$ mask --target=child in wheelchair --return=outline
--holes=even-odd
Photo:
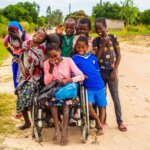
[[[52,45],[48,45],[47,48],[46,52],[49,58],[44,62],[44,81],[46,85],[50,84],[52,81],[59,80],[59,84],[62,86],[66,86],[71,83],[73,84],[84,80],[84,76],[82,72],[80,71],[72,60],[73,59],[69,58],[61,57],[61,52],[59,46],[56,44],[50,44]],[[65,145],[68,143],[68,131],[69,111],[69,107],[72,103],[72,101],[70,99],[66,98],[67,99],[59,100],[53,99],[49,100],[49,104],[51,107],[51,112],[54,123],[55,131],[54,135],[53,140],[60,144]],[[63,117],[62,126],[60,126],[58,115],[58,107],[61,106],[62,106],[62,111]],[[73,77],[71,77],[71,73],[73,72],[75,76]]]

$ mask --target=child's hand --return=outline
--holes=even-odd
[[[24,67],[22,65],[21,70],[21,71],[24,77],[28,77],[30,74],[28,70]]]
[[[55,65],[55,61],[53,59],[49,58],[49,64],[51,65]]]
[[[109,83],[110,82],[111,83],[115,81],[116,75],[116,70],[113,70],[110,75]]]
[[[109,40],[110,40],[108,35],[104,35],[106,36],[102,37],[101,41],[102,39],[102,45],[105,46],[108,44]]]
[[[72,82],[72,79],[70,78],[66,79],[62,79],[60,83],[62,85],[67,85],[67,84]]]
[[[96,51],[95,50],[91,50],[90,53],[94,55],[96,55]]]

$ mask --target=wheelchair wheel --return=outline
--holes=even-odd
[[[41,134],[42,128],[42,122],[41,125],[39,125],[39,121],[41,121],[43,120],[39,120],[38,116],[39,114],[39,109],[39,105],[36,98],[34,98],[32,109],[32,113],[33,127],[33,139],[34,137],[37,142],[41,142],[42,140]],[[41,114],[40,115],[43,115]],[[41,111],[40,114],[41,112],[42,113]]]
[[[89,134],[88,133],[88,127],[87,126],[83,126],[82,129],[82,135],[83,143],[86,143],[88,139]]]

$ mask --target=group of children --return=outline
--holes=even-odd
[[[19,83],[16,88],[17,98],[17,113],[22,112],[25,121],[24,125],[19,128],[23,130],[31,126],[27,111],[32,104],[36,87],[40,84],[39,81],[42,70],[44,70],[44,82],[46,86],[55,80],[59,80],[61,85],[66,85],[69,83],[84,81],[84,85],[87,90],[90,116],[96,121],[97,135],[103,135],[103,126],[106,125],[106,108],[107,104],[106,95],[106,85],[108,84],[109,89],[114,103],[116,116],[119,130],[122,131],[126,131],[127,129],[122,120],[120,101],[118,93],[118,83],[117,72],[121,56],[119,44],[115,36],[107,33],[107,26],[105,18],[100,18],[96,19],[95,24],[95,30],[98,35],[98,37],[94,39],[88,35],[91,29],[91,22],[89,18],[85,18],[81,19],[77,26],[75,19],[70,18],[65,21],[64,25],[65,31],[65,36],[61,31],[61,27],[56,28],[56,35],[52,34],[48,36],[46,35],[45,31],[41,30],[35,33],[31,41],[25,41],[22,45],[21,50],[19,54],[19,58],[18,62],[20,70],[18,77],[18,81]],[[58,106],[55,101],[51,101],[51,111],[54,123],[55,131],[53,140],[64,145],[68,144],[68,133],[69,111],[70,100],[61,101],[62,105],[63,119],[62,129],[60,128],[58,114]],[[97,107],[99,111],[99,115],[97,115],[96,109]],[[47,38],[46,46],[43,44],[46,40]],[[13,36],[9,33],[9,34],[13,40]]]

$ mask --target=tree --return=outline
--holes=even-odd
[[[8,19],[6,18],[2,15],[0,15],[0,24],[7,24],[8,23]]]
[[[10,20],[26,21],[28,21],[30,23],[32,22],[37,23],[37,19],[39,12],[39,7],[40,9],[39,5],[34,2],[32,3],[26,2],[24,3],[20,2],[15,5],[10,5],[1,10],[1,14]]]
[[[13,20],[18,20],[19,21],[24,20],[28,20],[29,12],[25,9],[23,7],[19,7],[16,5],[10,5],[6,7],[2,10],[2,15],[6,17],[7,18],[12,21]]]
[[[46,22],[50,25],[55,26],[61,24],[63,20],[63,14],[59,9],[52,11],[51,12],[51,8],[49,5],[46,12],[47,13],[46,20]]]
[[[127,25],[136,23],[138,16],[139,12],[138,8],[134,6],[134,0],[125,0],[124,4],[123,2],[122,4],[122,8],[119,14],[119,15],[121,18],[121,19],[125,20],[126,25],[129,26]]]
[[[92,14],[94,18],[103,17],[109,19],[120,19],[120,16],[118,15],[121,10],[121,5],[120,7],[118,3],[115,3],[111,4],[110,2],[106,2],[102,4],[103,5],[97,4],[94,8],[93,6],[93,10]]]
[[[46,18],[43,16],[37,18],[37,22],[39,27],[44,27],[46,23]]]
[[[82,18],[87,17],[89,16],[82,10],[78,10],[80,11],[76,11],[66,16],[65,20],[69,18],[72,18],[76,20],[76,21]]]
[[[28,2],[24,2],[23,4],[23,2],[19,2],[17,5],[17,6],[22,7],[28,11],[29,15],[29,17],[30,15],[34,23],[37,23],[37,19],[39,14],[40,8],[40,7],[37,3],[33,2],[33,3]]]
[[[145,11],[141,13],[140,18],[140,19],[143,24],[150,25],[150,8],[149,10],[145,10]]]
[[[50,26],[51,14],[51,8],[52,7],[48,6],[46,12],[47,16],[46,17],[46,21],[48,25],[49,28]]]

